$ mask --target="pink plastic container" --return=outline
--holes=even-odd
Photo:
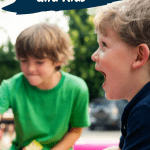
[[[118,146],[119,144],[118,140],[117,142],[115,141],[113,141],[109,142],[111,141],[105,142],[99,141],[87,140],[86,141],[82,141],[76,142],[74,146],[74,150],[102,150],[106,148],[114,146]]]

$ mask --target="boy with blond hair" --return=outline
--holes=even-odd
[[[96,62],[95,69],[103,74],[105,78],[105,80],[102,86],[105,91],[106,98],[112,100],[127,99],[129,102],[127,106],[126,106],[122,115],[122,126],[121,130],[122,134],[120,141],[119,148],[107,148],[107,150],[114,150],[118,149],[127,150],[150,150],[150,88],[150,57],[149,59],[150,51],[150,0],[125,0],[116,2],[100,7],[99,11],[95,17],[94,21],[96,29],[99,47],[96,51],[92,56],[92,60]]]
[[[60,71],[62,65],[67,64],[69,60],[73,60],[73,51],[69,35],[61,30],[58,26],[42,23],[30,27],[21,32],[16,41],[15,49],[16,51],[16,55],[20,63],[21,72],[9,79],[3,81],[0,87],[0,114],[3,114],[8,108],[12,108],[14,115],[14,119],[16,134],[16,138],[11,147],[10,150],[16,150],[29,149],[29,145],[33,142],[31,149],[56,150],[71,150],[75,142],[80,136],[84,127],[90,126],[89,125],[88,106],[89,96],[87,85],[82,79],[73,75]],[[35,144],[42,147],[34,148]]]

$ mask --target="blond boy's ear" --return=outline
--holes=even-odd
[[[56,62],[54,63],[55,67],[57,67],[62,66],[63,62]]]
[[[142,66],[148,61],[150,53],[149,48],[146,44],[140,44],[137,48],[136,55],[135,59],[132,65],[132,68],[137,69],[135,68],[140,68]]]

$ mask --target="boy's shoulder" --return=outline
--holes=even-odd
[[[140,103],[137,103],[136,107],[137,109],[143,106],[144,108],[145,106],[150,108],[150,91],[148,92],[147,93],[144,97],[143,95],[143,99],[142,97],[140,101],[138,102]]]
[[[8,79],[5,79],[1,82],[5,84],[10,84],[11,85],[13,83],[19,83],[19,79],[21,82],[23,75],[23,73],[22,72],[15,74],[15,75]]]
[[[85,82],[82,78],[72,74],[62,71],[63,75],[65,76],[66,80],[71,81],[76,81],[77,83],[81,83],[79,82],[85,83]]]
[[[124,112],[126,111],[126,115],[124,115],[125,113],[123,113],[122,120],[122,134],[124,138],[125,142],[123,142],[123,138],[121,138],[120,147],[122,147],[126,150],[129,146],[131,149],[137,149],[138,146],[140,150],[145,150],[142,144],[143,142],[143,140],[147,142],[144,143],[145,147],[147,144],[147,148],[150,149],[149,138],[150,138],[149,134],[147,134],[150,130],[149,125],[150,127],[150,91],[148,91],[141,96],[136,98],[136,103],[132,108],[130,112],[130,109],[126,110],[124,110]],[[131,107],[131,103],[129,101],[128,107],[129,109],[129,104]],[[138,143],[135,143],[135,141],[138,141]],[[126,138],[126,137],[130,137],[131,138]],[[124,144],[124,145],[121,144],[125,143]]]
[[[143,110],[145,113],[145,110],[150,110],[150,91],[148,91],[148,92],[144,94],[140,99],[139,97],[139,102],[136,103],[136,104],[131,111],[131,114],[135,113],[136,111],[140,111],[142,114]]]
[[[62,71],[62,73],[65,77],[65,82],[71,84],[69,85],[77,86],[81,85],[79,86],[82,87],[83,89],[83,87],[87,88],[87,84],[86,83],[82,78],[72,74],[65,72]]]

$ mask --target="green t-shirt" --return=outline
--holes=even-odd
[[[90,125],[88,110],[89,94],[87,86],[85,82],[80,78],[70,74],[61,71],[62,76],[60,81],[57,86],[50,90],[41,90],[29,84],[29,83],[22,73],[20,73],[7,80],[3,81],[0,87],[0,114],[3,114],[8,108],[12,108],[14,114],[14,118],[16,134],[16,140],[14,141],[11,149],[16,150],[21,148],[29,144],[34,139],[44,146],[44,150],[48,150],[59,142],[68,131],[70,127],[86,127]]]

